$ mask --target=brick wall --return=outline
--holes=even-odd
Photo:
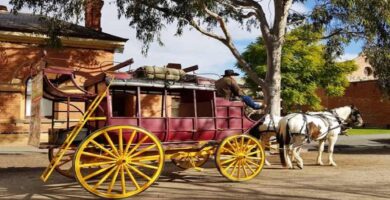
[[[25,99],[26,81],[30,75],[30,65],[34,64],[42,57],[42,47],[35,45],[14,43],[0,42],[0,129],[0,133],[24,133],[28,132],[29,123],[29,119],[25,117]],[[85,49],[67,47],[63,49],[46,49],[47,55],[50,66],[65,67],[72,68],[76,70],[85,71],[94,74],[100,73],[104,68],[111,67],[114,55],[112,51],[105,50]],[[50,124],[47,119],[42,122],[42,132],[46,132]],[[71,118],[78,118],[79,114],[72,114]]]
[[[361,111],[364,122],[367,127],[384,127],[390,128],[390,100],[383,97],[383,95],[378,87],[377,82],[378,81],[373,80],[369,81],[354,82],[347,88],[345,95],[341,97],[329,97],[325,96],[323,91],[319,91],[319,94],[322,100],[322,105],[325,107],[330,109],[347,105],[354,104]]]

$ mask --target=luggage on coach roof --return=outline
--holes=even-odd
[[[186,74],[184,70],[180,69],[169,68],[153,66],[145,66],[138,68],[136,71],[136,76],[139,78],[156,79],[160,80],[177,81],[183,80]]]

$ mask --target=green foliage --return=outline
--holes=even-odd
[[[322,31],[316,32],[311,32],[309,26],[305,25],[291,31],[286,37],[286,42],[283,48],[282,55],[282,92],[283,106],[288,110],[299,109],[302,105],[307,105],[316,110],[321,109],[320,99],[316,94],[317,88],[324,88],[329,96],[340,96],[344,94],[345,89],[348,85],[348,81],[346,75],[357,69],[353,61],[348,61],[339,63],[335,62],[327,62],[324,57],[325,55],[325,47],[318,40],[322,35]],[[250,44],[242,55],[245,59],[259,75],[261,77],[265,77],[267,59],[266,50],[262,38],[260,38],[254,43]],[[254,93],[258,89],[256,84],[248,78],[245,79]]]
[[[374,67],[380,83],[381,88],[388,94],[390,94],[390,64],[389,60],[390,46],[390,1],[386,0],[377,0],[373,1],[361,0],[318,0],[314,10],[310,16],[315,28],[325,28],[330,36],[327,41],[326,58],[331,60],[342,54],[344,50],[344,46],[354,40],[365,41],[364,53],[369,60],[370,64]]]
[[[190,27],[192,23],[205,26],[208,32],[219,26],[217,20],[206,13],[204,8],[206,7],[211,11],[218,14],[224,21],[228,22],[235,21],[242,25],[245,29],[250,30],[253,28],[258,28],[258,21],[254,18],[246,20],[243,9],[236,9],[232,6],[238,1],[228,0],[221,0],[217,1],[213,0],[124,0],[116,0],[115,3],[117,7],[118,17],[123,17],[129,20],[129,26],[136,28],[136,38],[144,42],[144,46],[143,53],[147,53],[150,43],[157,41],[161,45],[163,44],[160,33],[167,25],[176,24],[176,35],[181,35],[185,27]],[[78,22],[82,18],[84,13],[86,0],[10,0],[10,4],[13,5],[14,13],[23,7],[27,7],[34,10],[34,12],[43,16],[49,16],[58,20]],[[59,28],[51,28],[61,30],[62,24],[53,25]]]

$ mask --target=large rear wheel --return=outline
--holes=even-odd
[[[251,136],[247,135],[236,135],[225,138],[218,147],[215,158],[217,168],[222,175],[228,179],[234,181],[246,181],[252,179],[258,175],[261,171],[264,165],[265,157],[264,151],[259,141],[255,138]]]
[[[142,192],[152,185],[158,178],[163,168],[164,160],[164,152],[161,144],[157,137],[145,130],[134,126],[112,126],[103,128],[93,133],[84,140],[80,145],[76,153],[74,164],[75,174],[78,181],[86,190],[100,197],[113,199],[120,198],[126,198]],[[90,168],[92,166],[97,168],[91,172]]]

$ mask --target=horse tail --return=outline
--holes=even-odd
[[[288,155],[287,154],[287,146],[290,142],[291,138],[289,132],[289,127],[288,120],[284,118],[284,119],[281,120],[279,124],[279,130],[277,133],[277,138],[279,145],[279,153],[281,164],[285,167],[287,166],[287,162],[286,160]]]

